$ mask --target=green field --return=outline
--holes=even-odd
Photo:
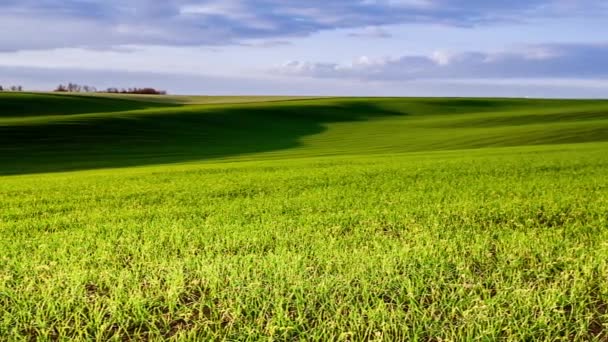
[[[529,341],[533,340],[606,341],[608,336],[608,101],[436,98],[292,98],[114,97],[0,93],[0,340],[308,340]]]

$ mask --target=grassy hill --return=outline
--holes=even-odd
[[[290,99],[279,101],[275,98],[259,98],[257,103],[182,105],[179,100],[165,103],[134,101],[113,97],[108,98],[58,95],[0,94],[0,174],[43,172],[225,159],[236,160],[353,154],[358,155],[480,148],[485,147],[572,143],[608,140],[608,101],[525,100],[505,99],[421,99],[375,98]],[[219,97],[216,101],[240,101]],[[242,101],[255,101],[249,97]]]
[[[0,93],[0,340],[317,340],[321,341],[400,340],[495,340],[522,341],[539,340],[602,341],[608,338],[608,152],[608,101],[570,100],[389,98],[180,98],[112,97]]]

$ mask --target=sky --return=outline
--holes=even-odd
[[[608,98],[608,0],[136,0],[0,0],[0,85],[19,84],[30,90],[50,90],[60,83],[74,82],[99,87],[155,87],[173,94],[238,95],[412,96],[480,96]]]

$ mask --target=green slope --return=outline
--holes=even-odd
[[[172,104],[180,104],[184,105],[191,104],[215,104],[238,103],[252,103],[261,102],[282,101],[303,99],[320,98],[318,97],[290,96],[208,96],[196,95],[192,96],[176,95],[148,95],[126,94],[116,94],[98,93],[94,94],[86,93],[81,94],[75,94],[81,96],[123,99],[146,102]]]
[[[204,104],[185,104],[189,98],[99,97],[39,94],[0,94],[0,340],[74,341],[381,341],[605,341],[608,337],[608,113],[607,101],[476,99],[329,98],[323,99],[217,98]]]
[[[259,98],[257,103],[186,105],[143,102],[141,96],[132,102],[126,97],[98,97],[34,94],[1,94],[0,102],[0,174],[58,171],[184,162],[214,159],[255,159],[330,155],[392,153],[488,147],[608,141],[608,101],[527,100],[509,99],[347,98],[317,99],[295,99]],[[230,102],[239,100],[226,98]]]
[[[63,115],[80,114],[95,112],[108,112],[133,110],[174,105],[169,103],[164,104],[149,102],[140,102],[118,98],[107,98],[61,94],[19,93],[4,93],[0,92],[0,119],[9,118],[21,118],[33,116]]]

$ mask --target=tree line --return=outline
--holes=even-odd
[[[154,95],[165,95],[168,93],[164,90],[159,90],[151,87],[137,88],[139,87],[129,88],[119,88],[111,87],[103,90],[99,90],[95,87],[86,85],[82,85],[74,83],[69,83],[67,84],[59,84],[54,90],[54,92],[81,93],[100,93],[123,94],[131,94]],[[7,86],[5,87],[0,84],[0,92],[6,91],[19,92],[25,91],[24,90],[23,86],[19,85]]]
[[[100,93],[123,94],[131,94],[154,95],[165,95],[168,93],[166,91],[153,88],[149,87],[139,88],[136,87],[132,88],[120,88],[111,87],[103,90],[99,90],[95,87],[85,85],[81,85],[74,83],[69,83],[65,85],[61,84],[53,91],[56,92],[83,93]]]
[[[0,86],[0,92],[3,91],[8,91],[19,92],[23,91],[23,87],[20,85],[7,86],[6,88],[1,85]]]

